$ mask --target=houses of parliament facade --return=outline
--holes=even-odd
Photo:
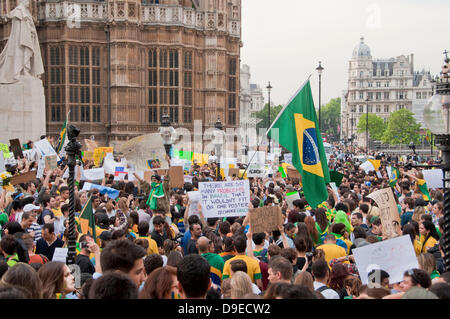
[[[46,109],[46,130],[48,135],[58,135],[69,111],[69,122],[81,129],[80,140],[94,136],[99,145],[113,145],[137,136],[158,131],[163,114],[168,114],[173,127],[183,127],[193,131],[194,121],[202,120],[203,129],[211,128],[219,118],[225,128],[238,128],[240,121],[239,117],[241,25],[241,0],[30,0],[30,8],[38,34],[45,71],[42,79],[45,91]],[[17,0],[0,0],[0,50],[4,47],[12,27],[5,16],[18,4]]]

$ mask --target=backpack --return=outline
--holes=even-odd
[[[322,292],[329,289],[332,289],[327,286],[326,285],[322,286],[315,290],[317,291],[322,293]]]

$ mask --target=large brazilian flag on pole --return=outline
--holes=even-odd
[[[300,172],[302,179],[303,189],[306,199],[311,207],[315,208],[328,198],[328,194],[326,184],[330,182],[330,177],[325,154],[321,135],[312,96],[309,78],[291,100],[287,104],[279,114],[272,124],[267,133],[269,137],[276,140],[280,144],[292,153],[292,164]]]

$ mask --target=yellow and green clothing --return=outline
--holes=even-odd
[[[435,269],[430,275],[430,276],[432,280],[436,278],[439,278],[440,276],[439,272]]]
[[[9,255],[4,259],[7,261],[7,265],[10,267],[12,267],[18,263],[19,262],[19,258],[17,254],[12,254],[14,255]]]
[[[332,259],[348,256],[347,255],[346,249],[342,247],[335,244],[324,244],[322,245],[317,247],[316,249],[321,249],[324,251],[325,255],[325,260],[327,261],[328,265]]]
[[[425,236],[421,235],[420,234],[419,240],[422,245],[421,250],[422,253],[426,253],[428,250],[429,249],[433,247],[437,244],[437,240],[433,237],[431,236],[425,241]]]
[[[413,244],[416,255],[417,256],[419,256],[421,253],[422,247],[422,243],[417,238],[417,236],[415,240],[414,239],[414,244]]]
[[[230,259],[236,256],[236,253],[232,252],[223,252],[219,254],[222,258],[224,261],[225,262]]]
[[[328,233],[329,225],[330,225],[329,223],[323,232],[322,230],[317,222],[315,224],[319,235],[318,242],[315,244],[320,245],[324,244],[323,243],[323,240],[327,234]]]
[[[217,254],[211,253],[205,253],[200,256],[204,257],[209,263],[210,265],[210,275],[212,283],[217,284],[215,285],[221,286],[224,264],[222,257]]]
[[[225,262],[224,267],[222,278],[222,280],[231,277],[231,271],[230,262],[234,260],[243,260],[247,265],[247,273],[254,284],[258,279],[262,279],[262,275],[261,270],[259,265],[259,261],[255,259],[245,255],[236,255],[236,256],[230,259]]]

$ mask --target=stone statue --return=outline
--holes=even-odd
[[[20,0],[20,4],[9,13],[8,17],[12,19],[12,27],[10,36],[4,49],[0,55],[0,84],[13,83],[18,82],[22,76],[30,76],[38,78],[44,71],[40,48],[36,29],[33,22],[31,13],[28,9],[29,4],[29,0]]]

